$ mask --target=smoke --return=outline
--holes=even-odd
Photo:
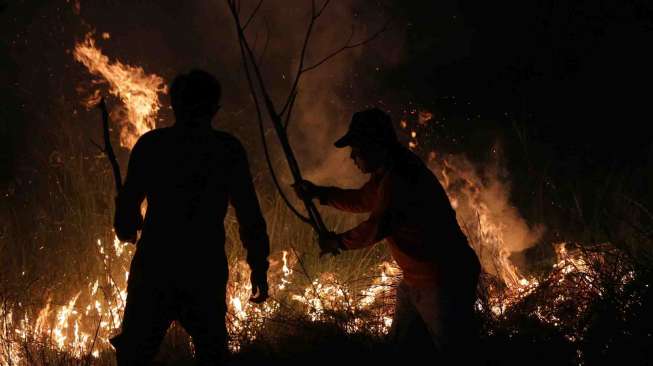
[[[336,149],[332,143],[345,132],[353,112],[364,108],[370,94],[368,85],[374,80],[376,69],[360,70],[359,61],[364,57],[376,57],[381,65],[398,62],[397,52],[389,52],[387,57],[380,57],[374,51],[363,46],[348,49],[315,69],[304,74],[301,80],[288,132],[290,141],[304,175],[320,184],[360,185],[364,178],[349,159],[348,149]],[[283,6],[264,3],[249,27],[247,33],[249,41],[261,58],[261,69],[273,100],[278,109],[284,104],[298,69],[302,47],[311,15],[310,2],[296,0],[283,2]],[[304,66],[313,65],[349,42],[356,42],[366,39],[383,26],[387,18],[380,5],[359,0],[331,2],[315,24],[308,45]],[[273,150],[277,169],[286,183],[291,182],[285,161],[278,148],[276,139],[272,133],[267,138]],[[396,34],[389,38],[383,35],[373,42],[380,42],[393,39],[392,49],[400,49],[399,38]],[[244,20],[251,13],[254,2],[241,10]]]
[[[510,203],[510,184],[502,167],[500,157],[495,153],[496,159],[487,165],[479,168],[462,155],[449,155],[432,161],[430,167],[439,178],[445,189],[456,212],[459,223],[479,257],[486,272],[496,274],[508,285],[518,285],[520,280],[524,277],[514,265],[515,255],[535,245],[542,236],[544,229],[542,225],[529,226],[520,214],[517,208]]]
[[[351,96],[352,90],[357,85],[350,85],[356,61],[364,55],[363,48],[355,48],[340,55],[306,75],[301,86],[296,108],[296,128],[291,131],[291,137],[307,176],[323,184],[341,184],[350,185],[359,183],[363,178],[348,158],[348,149],[336,149],[332,143],[345,132],[353,110],[360,108],[351,99],[347,100],[347,94]],[[350,25],[357,31],[357,37],[364,38],[368,36],[367,29],[354,18],[352,5],[337,1],[325,16],[324,25],[316,29],[315,43],[311,45],[311,53],[318,56],[310,57],[314,62],[347,41],[347,33],[342,31]],[[333,24],[342,24],[342,27],[334,27]]]

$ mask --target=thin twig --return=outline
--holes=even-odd
[[[330,2],[330,0],[326,0],[323,4],[322,6],[315,15],[316,18],[320,16],[329,4]]]
[[[259,10],[263,2],[263,0],[260,0],[259,2],[249,17],[245,23],[242,28],[243,31],[245,31],[248,26],[255,16]]]
[[[378,30],[368,38],[356,43],[350,44],[351,38],[341,47],[335,50],[331,53],[316,63],[312,65],[301,70],[301,73],[304,73],[313,70],[344,51],[350,49],[362,46],[372,41],[382,34],[383,32],[387,31],[390,21],[387,21],[382,28]]]
[[[100,328],[101,326],[102,314],[99,314],[100,316],[98,320],[98,324],[96,328],[95,334],[87,356],[87,361],[90,361],[92,354],[93,348],[95,347],[96,341],[98,337]],[[90,364],[90,363],[91,362],[87,363]]]
[[[267,51],[270,39],[270,34],[268,21],[264,19],[264,22],[266,30],[266,39],[263,50],[262,51],[259,57],[257,64],[260,65],[262,64],[266,51]]]
[[[319,16],[315,14],[315,3],[313,0],[312,5],[312,15],[305,35],[304,40],[300,54],[299,63],[294,81],[293,82],[291,89],[285,104],[281,110],[280,115],[283,115],[290,105],[292,99],[292,95],[295,94],[302,74],[302,71],[309,42],[312,32],[314,26]],[[323,6],[319,14],[321,14],[325,7],[328,5],[329,1],[327,0]]]
[[[93,140],[91,139],[89,139],[90,143],[96,147],[103,155],[106,155],[105,149]]]
[[[285,129],[287,130],[291,117],[294,104],[295,104],[295,100],[297,96],[298,92],[296,91],[291,95],[291,99],[287,113],[285,117],[284,128]]]
[[[653,219],[653,213],[643,204],[637,201],[625,194],[620,194],[621,196],[632,204],[637,207],[643,212],[650,218]]]

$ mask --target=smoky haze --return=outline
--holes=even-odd
[[[333,143],[346,129],[351,115],[354,111],[364,108],[369,99],[370,82],[377,76],[379,68],[397,62],[397,54],[381,54],[363,46],[350,49],[303,75],[288,132],[291,143],[306,177],[324,184],[356,184],[362,182],[362,177],[349,160],[347,151],[335,149]],[[299,66],[301,51],[310,19],[310,4],[305,1],[293,1],[282,3],[264,3],[248,29],[248,39],[260,56],[260,63],[268,88],[278,108],[284,104]],[[368,38],[386,22],[389,15],[384,13],[383,8],[361,1],[331,2],[314,27],[307,49],[304,67],[314,64],[348,42],[357,42]],[[392,49],[401,49],[400,29],[394,28],[373,42],[393,42]],[[286,165],[276,149],[277,166],[282,168],[286,183],[290,183]],[[361,67],[359,61],[362,57],[375,57],[377,67]],[[276,146],[276,138],[270,134],[268,140],[272,146]],[[251,14],[252,8],[242,8],[242,14]],[[214,7],[226,12],[224,4],[220,3]]]

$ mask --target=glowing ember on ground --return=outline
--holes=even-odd
[[[50,299],[32,320],[26,310],[24,318],[15,323],[12,311],[0,313],[0,326],[10,334],[2,339],[2,343],[9,347],[4,355],[0,355],[0,365],[10,364],[8,360],[20,364],[23,344],[38,342],[76,358],[82,358],[86,356],[98,357],[102,351],[112,349],[108,341],[118,328],[125,308],[127,269],[133,254],[133,246],[117,241],[108,246],[98,239],[97,248],[106,268],[106,276],[88,283],[85,290],[78,292],[62,305],[56,307]],[[299,293],[294,293],[285,286],[291,283],[293,272],[291,265],[296,262],[287,251],[271,255],[272,262],[277,264],[269,272],[273,298],[293,298],[306,304],[305,313],[313,321],[321,320],[326,312],[353,310],[361,311],[372,308],[386,292],[391,290],[390,286],[397,277],[397,267],[389,263],[383,263],[379,266],[380,274],[374,277],[369,285],[347,300],[342,295],[353,292],[343,283],[337,287],[333,284],[333,275],[325,274]],[[271,318],[280,310],[280,303],[272,298],[260,306],[248,302],[251,291],[248,266],[243,260],[230,265],[230,280],[227,290],[227,302],[228,306],[227,327],[230,334],[230,349],[235,352],[239,351],[241,342],[255,340],[266,320]],[[377,332],[384,333],[391,324],[390,315],[386,309],[379,319],[384,326],[378,327]],[[365,320],[355,318],[348,329],[354,332],[366,326]],[[112,273],[123,275],[114,280]]]
[[[334,273],[323,273],[304,289],[303,294],[293,294],[292,299],[304,305],[306,313],[312,321],[324,321],[336,312],[343,312],[352,315],[344,328],[351,333],[363,330],[371,331],[378,334],[386,334],[391,325],[392,307],[385,300],[390,299],[401,275],[400,270],[394,262],[383,262],[377,267],[381,274],[373,276],[372,283],[357,291],[353,290],[349,285],[341,283]]]
[[[429,111],[428,111],[423,110],[418,113],[418,123],[421,124],[425,124],[432,120],[433,116],[433,114]]]

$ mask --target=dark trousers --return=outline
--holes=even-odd
[[[195,349],[195,355],[199,365],[218,365],[222,363],[227,352],[226,344],[227,334],[225,323],[226,305],[225,300],[227,276],[227,270],[211,271],[218,274],[209,278],[203,278],[201,272],[196,269],[177,268],[173,262],[167,267],[158,264],[159,260],[152,260],[137,249],[130,269],[127,299],[121,333],[110,340],[116,350],[117,366],[138,366],[151,364],[172,321],[178,321],[192,338]]]
[[[433,359],[444,365],[455,364],[465,365],[478,363],[475,347],[478,342],[478,330],[474,317],[473,306],[476,299],[476,287],[478,280],[478,272],[474,271],[467,274],[465,279],[458,278],[454,286],[447,287],[415,288],[408,285],[402,281],[397,290],[395,309],[392,326],[390,330],[390,339],[396,347],[396,356],[403,360],[412,359]]]

